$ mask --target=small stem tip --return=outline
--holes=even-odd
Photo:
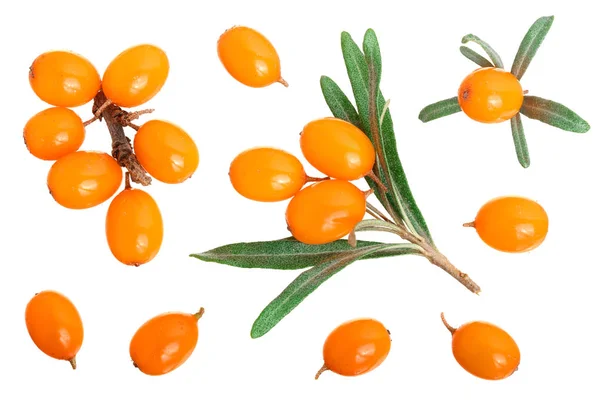
[[[449,324],[445,318],[443,311],[441,314],[441,319],[444,325],[452,335],[456,332],[456,328],[455,328],[450,325]]]
[[[278,82],[282,84],[285,88],[289,87],[289,85],[287,81],[281,77],[278,80]]]
[[[529,90],[524,90],[523,93],[523,95],[527,95],[529,92]]]
[[[475,227],[475,223],[473,220],[472,222],[465,223],[464,222],[463,227],[471,228],[474,228]]]
[[[74,356],[72,359],[68,360],[68,361],[70,364],[73,370],[76,370],[77,366],[76,359]]]
[[[365,196],[365,198],[367,198],[374,193],[374,190],[371,188],[365,191],[363,191],[363,192]]]
[[[130,172],[128,171],[126,172],[125,173],[125,190],[127,190],[131,189],[131,181]]]
[[[388,191],[387,187],[384,184],[374,173],[372,169],[366,176],[372,179],[379,188],[385,193],[389,192]]]
[[[306,182],[318,182],[328,180],[330,180],[330,177],[323,177],[319,178],[315,177],[306,176]]]
[[[195,316],[196,320],[198,320],[204,315],[205,311],[205,310],[202,306],[197,313],[193,314],[194,318]]]
[[[316,374],[315,376],[315,380],[319,379],[320,375],[324,372],[329,370],[327,366],[324,364]]]

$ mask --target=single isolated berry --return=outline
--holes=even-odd
[[[77,309],[71,301],[62,294],[51,290],[46,290],[36,294],[28,303],[25,312],[25,321],[28,332],[35,345],[48,356],[58,360],[68,361],[74,370],[76,368],[76,357],[83,343],[84,331],[82,320]]]
[[[323,347],[323,366],[317,373],[314,379],[318,379],[323,372],[330,371],[340,375],[350,377],[362,375],[372,371],[383,363],[389,354],[391,347],[391,335],[382,323],[374,319],[365,318],[352,320],[342,324],[332,331],[327,338]]]
[[[278,82],[287,87],[288,83],[281,77],[281,68],[279,55],[270,41],[264,36],[252,28],[241,26],[234,26],[223,33],[218,40],[217,47],[218,56],[222,64],[229,74],[239,82],[249,87],[258,88],[266,87]]]
[[[450,326],[441,313],[442,322],[452,335],[452,350],[454,358],[463,369],[476,377],[487,380],[500,380],[509,377],[517,370],[520,363],[520,350],[513,338],[501,328],[487,322],[477,321],[467,323],[457,328]]]
[[[478,212],[474,221],[464,224],[465,227],[474,227],[481,240],[489,246],[499,251],[510,253],[518,253],[530,251],[541,245],[547,236],[549,225],[548,215],[542,206],[533,200],[517,196],[503,196],[491,200],[484,204]]]

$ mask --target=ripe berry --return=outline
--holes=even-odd
[[[28,151],[34,156],[42,160],[56,160],[65,155],[76,151],[80,148],[84,141],[85,137],[85,129],[82,120],[75,112],[68,108],[62,107],[51,107],[36,114],[28,120],[24,128],[23,137]]]
[[[526,198],[514,196],[505,196],[493,199],[484,204],[478,212],[474,221],[463,225],[467,227],[474,227],[482,241],[491,247],[502,252],[517,253],[530,251],[538,247],[546,238],[548,231],[549,223],[548,216],[543,207],[536,202]]]
[[[296,194],[289,203],[286,212],[286,220],[290,231],[297,240],[306,244],[323,244],[335,241],[350,233],[356,224],[362,220],[366,212],[366,194],[347,181],[341,180],[325,180],[306,187]]]
[[[148,44],[142,44],[125,49],[113,59],[105,70],[102,80],[102,89],[107,98],[120,107],[130,108],[139,106],[149,101],[161,90],[167,79],[170,68],[169,61],[164,51],[156,46]]]
[[[277,82],[287,87],[288,83],[281,76],[280,58],[272,43],[264,36],[252,28],[240,26],[234,26],[223,33],[220,37],[217,44],[218,57],[229,74],[239,82],[247,86],[255,88],[265,87]]]
[[[452,335],[452,351],[455,359],[462,368],[471,374],[479,378],[489,380],[500,380],[508,377],[516,371],[520,363],[520,351],[514,339],[506,332],[500,328],[487,322],[476,321],[467,323],[455,329],[446,322],[443,312],[441,315],[442,321]]]
[[[183,182],[192,176],[199,166],[199,151],[194,141],[185,131],[175,124],[160,120],[150,120],[142,125],[134,136],[133,148],[138,160],[144,169],[154,178],[164,183],[174,184]]]
[[[84,151],[80,150],[66,155],[54,162],[49,171],[47,179],[48,188],[55,201],[64,207],[72,209],[84,209],[96,206],[106,201],[116,193],[122,182],[123,176],[122,169],[114,158],[104,152]]]
[[[391,349],[391,338],[390,333],[381,322],[373,319],[356,319],[342,324],[330,333],[324,344],[323,351],[324,366],[316,373],[315,380],[325,371],[330,371],[343,376],[356,376],[365,374],[375,369],[385,361]]]
[[[26,307],[25,316],[26,327],[33,342],[43,353],[55,359],[69,361],[73,369],[76,369],[76,356],[82,346],[84,333],[82,320],[77,309],[67,297],[55,291],[46,290],[36,294],[29,302]]]
[[[324,174],[333,178],[352,181],[362,178],[371,171],[375,162],[375,152],[372,142],[362,131],[352,124],[343,120],[335,118],[323,118],[308,123],[304,128],[300,137],[300,144],[303,155],[311,165]]]
[[[134,335],[130,343],[130,355],[135,367],[145,374],[153,376],[164,375],[176,369],[186,362],[192,354],[197,344],[199,333],[197,322],[205,312],[202,307],[197,314],[192,314],[177,312],[164,313],[154,317],[143,324]]]
[[[462,110],[467,116],[476,121],[484,123],[496,123],[508,120],[518,113],[522,105],[524,96],[522,87],[518,79],[512,74],[499,68],[487,67],[475,70],[464,79],[459,88],[458,93],[458,101]]]

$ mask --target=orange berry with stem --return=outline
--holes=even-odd
[[[85,209],[94,207],[106,201],[116,193],[122,182],[123,176],[122,169],[114,158],[104,152],[86,151],[81,150],[66,155],[54,162],[49,171],[47,178],[47,185],[51,195],[58,204],[69,209]]]
[[[36,114],[29,119],[26,124],[23,131],[23,137],[28,151],[34,156],[42,160],[56,160],[67,154],[77,151],[83,143],[85,138],[85,130],[82,119],[75,112],[68,108],[64,107],[50,107]]]
[[[199,334],[198,321],[205,312],[202,307],[197,313],[193,314],[178,312],[169,312],[158,315],[145,322],[136,332],[130,342],[130,355],[135,367],[145,374],[153,376],[163,375],[173,371],[185,363],[193,353],[197,345]]]
[[[465,227],[474,227],[481,240],[492,248],[502,252],[515,253],[530,251],[541,245],[547,236],[549,225],[548,215],[543,207],[535,201],[520,196],[504,196],[492,199],[483,205],[478,212],[474,221],[464,224]]]
[[[36,294],[28,303],[25,312],[25,321],[28,332],[32,340],[39,350],[54,359],[68,361],[74,370],[76,368],[76,357],[83,343],[84,331],[82,320],[78,311],[70,299],[57,291],[46,290]]]
[[[364,132],[349,122],[336,118],[328,117],[312,121],[306,124],[300,135],[300,144],[303,155],[311,165],[324,174],[333,178],[352,181],[359,179],[367,175],[372,171],[375,161],[376,154],[373,144]]]
[[[197,169],[199,164],[199,152],[196,144],[189,134],[180,127],[170,122],[159,120],[150,120],[142,125],[137,131],[134,137],[133,148],[138,160],[144,169],[154,178],[164,183],[174,184],[182,182],[190,178]]]
[[[476,121],[484,123],[496,123],[508,120],[515,116],[519,111],[523,103],[524,95],[522,87],[519,80],[511,73],[499,68],[490,67],[486,67],[475,70],[464,79],[461,84],[458,91],[458,102],[463,112],[470,118]]]
[[[464,324],[458,328],[451,327],[441,313],[442,322],[452,335],[452,350],[454,358],[463,369],[476,377],[487,380],[499,380],[507,378],[517,370],[520,363],[520,350],[514,339],[505,331],[499,327],[487,322],[475,321]]]
[[[170,64],[166,53],[159,47],[149,44],[140,44],[129,48],[121,52],[110,62],[105,71],[102,80],[102,89],[107,98],[113,103],[121,107],[129,108],[139,106],[151,100],[163,87],[169,74]]]
[[[357,223],[363,219],[366,212],[366,197],[370,192],[365,193],[348,181],[340,180],[325,180],[306,187],[296,194],[289,203],[286,212],[286,219],[288,227],[294,238],[306,244],[323,244],[335,241],[345,236],[351,232]]]
[[[273,45],[267,38],[257,31],[251,28],[242,26],[234,26],[223,33],[218,40],[217,47],[218,56],[222,64],[230,75],[239,82],[249,87],[260,88],[268,86],[278,82],[287,87],[288,83],[282,78],[280,60],[278,53]]]
[[[318,379],[323,372],[330,371],[343,376],[358,376],[372,371],[383,363],[391,351],[391,335],[382,323],[374,319],[364,318],[345,322],[332,331],[327,338],[323,347],[323,355],[324,363],[321,369],[316,374],[315,379]]]

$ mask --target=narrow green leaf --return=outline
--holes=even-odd
[[[320,86],[326,102],[333,115],[337,118],[350,122],[356,126],[360,126],[360,119],[358,113],[352,103],[337,84],[330,78],[326,76],[322,76],[320,80]]]
[[[423,123],[427,122],[444,117],[457,113],[461,111],[457,96],[451,98],[445,99],[429,105],[423,108],[420,112],[418,117]]]
[[[568,131],[576,133],[586,133],[590,128],[590,124],[573,111],[565,106],[559,103],[539,97],[526,95],[522,106],[520,112],[528,118],[535,119],[552,126]]]
[[[472,34],[468,34],[463,37],[461,43],[465,44],[469,42],[473,42],[481,46],[483,50],[487,53],[491,60],[494,66],[498,68],[504,68],[504,66],[500,56],[489,44],[482,40],[477,36]]]
[[[528,147],[521,118],[520,114],[518,112],[510,121],[512,133],[516,154],[519,162],[523,168],[528,168],[530,165],[530,158],[528,150]]]
[[[493,64],[487,59],[475,51],[468,47],[464,46],[460,46],[459,50],[466,58],[472,61],[477,64],[481,67],[493,67]]]
[[[514,75],[520,80],[534,57],[545,38],[554,21],[554,16],[546,16],[538,19],[534,22],[524,37],[518,50],[512,65],[511,72]]]

